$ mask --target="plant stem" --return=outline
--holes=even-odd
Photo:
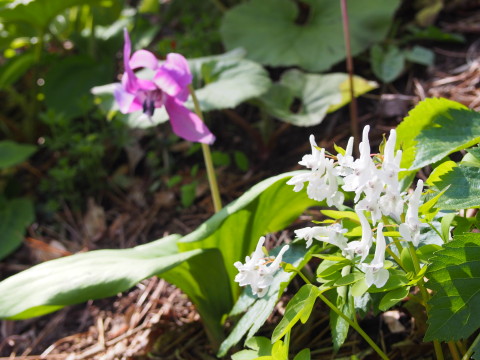
[[[430,306],[428,305],[428,301],[430,298],[430,296],[426,289],[424,285],[424,280],[420,279],[417,284],[420,290],[426,311],[429,312]],[[420,270],[420,263],[418,258],[416,254],[415,248],[412,243],[408,243],[409,250],[412,260],[416,274],[418,274]],[[437,360],[443,360],[444,358],[443,352],[440,344],[436,339],[433,342],[436,356]]]
[[[473,353],[474,349],[476,346],[480,341],[480,333],[479,333],[471,345],[468,349],[467,351],[462,358],[462,360],[466,360],[470,359],[470,358]]]
[[[449,349],[452,356],[453,360],[460,360],[460,356],[458,352],[458,350],[454,342],[452,341],[447,342]]]
[[[332,303],[322,294],[320,292],[319,296],[322,301],[328,306],[339,316],[349,323],[349,325],[357,331],[377,353],[381,358],[385,360],[389,360],[388,356],[382,351],[368,335],[363,331],[359,325],[358,325],[347,316],[344,314]]]
[[[347,69],[349,76],[350,104],[350,122],[352,134],[356,144],[359,140],[358,123],[358,117],[357,104],[354,91],[354,87],[353,72],[354,74],[353,62],[351,52],[348,11],[347,4],[346,0],[340,0],[341,4],[342,18],[344,38],[346,53],[346,61]]]
[[[215,211],[215,212],[219,212],[222,208],[221,198],[216,177],[212,159],[209,145],[207,144],[201,143],[202,150],[207,173],[208,180],[211,192],[212,199]],[[194,90],[191,84],[189,86],[189,91],[193,101],[196,114],[197,114],[202,121],[204,121],[203,115],[197,98]]]

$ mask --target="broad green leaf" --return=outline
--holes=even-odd
[[[16,56],[11,59],[5,64],[0,68],[0,89],[3,89],[14,84],[24,73],[32,67],[35,62],[35,55],[31,52],[27,52]]]
[[[189,298],[195,305],[201,317],[210,340],[213,345],[218,348],[225,337],[221,324],[221,320],[231,309],[233,305],[233,300],[231,295],[229,279],[222,260],[222,256],[218,249],[207,249],[199,256],[192,257],[175,267],[159,275],[164,279],[180,288]]]
[[[294,358],[293,360],[310,360],[311,358],[310,349],[306,348],[306,349],[301,350]]]
[[[259,357],[263,356],[267,356],[271,354],[273,346],[270,339],[261,336],[249,338],[246,342],[244,346],[252,350],[243,350],[232,355],[232,360],[253,360]]]
[[[393,269],[389,269],[389,271],[390,275],[388,280],[385,285],[381,288],[377,288],[377,287],[372,285],[369,289],[369,293],[374,293],[385,292],[396,289],[400,287],[402,287],[409,283],[408,279],[406,277],[404,272],[400,270]]]
[[[199,249],[183,253],[177,253],[177,245],[178,235],[172,235],[162,239],[130,249],[112,250],[98,250],[74,255],[42,263],[8,278],[0,283],[0,292],[2,298],[0,302],[0,318],[21,319],[42,315],[58,309],[64,306],[83,302],[92,299],[96,299],[115,295],[132,287],[143,279],[162,273],[190,258],[208,251]]]
[[[12,1],[3,1],[0,7],[0,19],[3,23],[16,22],[25,22],[37,28],[40,32],[44,32],[52,20],[58,15],[66,9],[74,6],[81,5],[95,4],[98,2],[94,0],[31,0],[29,1],[16,0]]]
[[[282,319],[275,329],[272,335],[272,342],[275,342],[283,337],[286,333],[290,331],[295,324],[299,321],[305,323],[308,319],[318,296],[320,292],[318,287],[308,284],[306,284],[299,290],[289,302],[286,308]]]
[[[231,9],[224,15],[220,31],[225,45],[229,50],[239,47],[247,49],[247,57],[263,64],[274,66],[299,66],[309,71],[318,72],[326,70],[346,57],[344,43],[340,2],[327,0],[304,0],[301,13],[295,2],[287,0],[252,0],[241,4]],[[386,1],[380,0],[357,0],[348,2],[351,47],[353,55],[357,55],[373,44],[383,39],[391,25],[391,19],[399,4],[397,0]]]
[[[63,60],[58,65],[51,67],[45,77],[45,85],[43,88],[45,95],[45,102],[48,107],[53,108],[57,113],[62,113],[68,117],[73,118],[84,114],[93,106],[92,97],[89,91],[95,84],[106,82],[113,77],[113,69],[111,64],[94,61],[93,59],[83,56],[73,56]]]
[[[335,219],[350,219],[358,223],[360,223],[358,216],[354,211],[347,211],[327,210],[321,210],[321,213],[326,216]]]
[[[430,245],[426,245],[419,247],[416,251],[417,255],[420,261],[424,263],[430,263],[432,258],[436,252],[442,249],[442,247],[438,245],[432,244],[428,244]]]
[[[331,309],[330,312],[330,325],[332,337],[333,348],[336,353],[344,343],[347,337],[350,326],[348,322]],[[354,306],[348,301],[353,301],[353,298],[351,296],[347,296],[343,297],[338,294],[336,290],[333,290],[335,295],[334,299],[329,299],[335,304],[339,310],[349,318],[353,318],[355,315],[354,311]]]
[[[244,58],[244,51],[232,51],[221,55],[187,60],[194,78],[193,83],[202,111],[220,110],[234,107],[249,99],[260,96],[267,91],[271,84],[267,71],[260,65]],[[156,110],[152,119],[148,119],[139,112],[126,115],[118,114],[132,127],[145,128],[157,125],[168,120],[168,113],[162,108]],[[93,87],[91,92],[96,95],[102,109],[107,112],[119,110],[113,98],[114,84]],[[194,109],[193,103],[190,98],[185,105],[192,110]]]
[[[400,75],[404,69],[405,65],[405,58],[403,52],[399,48],[395,46],[391,46],[384,50],[380,45],[376,45],[371,48],[370,54],[370,58],[372,65],[372,69],[375,75],[385,83],[389,83],[396,79]]]
[[[382,311],[386,311],[387,310],[408,296],[410,288],[411,287],[401,287],[399,288],[391,291],[386,294],[385,295],[381,300],[379,305],[379,309]]]
[[[239,288],[233,280],[238,270],[232,265],[237,261],[242,261],[254,250],[259,239],[263,235],[283,229],[290,224],[308,207],[318,205],[316,201],[309,199],[305,192],[294,192],[292,186],[285,184],[290,177],[301,172],[291,172],[272,177],[254,186],[238,199],[225,207],[191,233],[182,238],[179,244],[179,248],[184,251],[200,248],[218,248],[223,255],[224,263],[231,281],[234,300],[238,297]]]
[[[412,49],[406,50],[404,52],[405,58],[410,61],[416,63],[427,66],[429,66],[433,65],[435,59],[435,55],[433,51],[424,47],[416,45]]]
[[[222,344],[218,352],[217,356],[224,356],[231,347],[239,342],[246,333],[247,339],[253,337],[270,315],[274,308],[280,295],[295,274],[282,271],[278,271],[274,276],[274,280],[267,293],[263,298],[258,298],[252,294],[250,287],[247,287],[243,292],[231,313],[231,315],[239,314],[242,310],[246,312],[238,322],[227,338]],[[283,261],[291,264],[296,267],[301,268],[310,258],[303,244],[292,244],[287,252],[283,255]]]
[[[361,272],[353,272],[355,273],[350,273],[342,277],[335,282],[335,286],[344,286],[352,284],[364,278],[365,274]]]
[[[279,119],[297,126],[312,126],[320,123],[328,112],[334,111],[350,102],[350,98],[348,74],[336,73],[323,75],[315,74],[308,74],[295,69],[284,72],[279,82],[271,86],[267,93],[259,98],[259,104],[270,114]],[[355,96],[359,96],[377,87],[375,82],[368,81],[355,75],[354,82]]]
[[[436,119],[442,118],[447,116],[451,110],[467,110],[465,106],[459,103],[445,99],[437,98],[428,98],[418,103],[415,108],[410,111],[408,116],[402,121],[397,128],[397,147],[403,149],[401,168],[406,169],[415,170],[411,165],[415,162],[418,143],[417,136],[427,127],[435,123]],[[411,175],[415,171],[400,172],[400,176],[405,177]]]
[[[435,254],[426,276],[429,280],[425,285],[434,291],[433,296],[429,302],[431,308],[429,312],[428,327],[424,341],[430,341],[435,340],[446,341],[466,339],[480,327],[480,281],[480,233],[469,233],[464,235],[455,237],[453,241],[446,244],[443,249]]]
[[[35,214],[33,204],[31,200],[24,198],[17,198],[10,201],[0,197],[0,261],[16,249],[22,243],[26,229],[35,219]]]
[[[428,183],[432,185],[440,191],[445,191],[438,201],[436,205],[439,209],[452,210],[480,207],[480,167],[456,166],[455,162],[448,162],[436,168],[432,173],[428,179]]]
[[[0,169],[4,169],[21,163],[25,161],[37,150],[37,146],[26,144],[21,144],[8,140],[0,141]]]

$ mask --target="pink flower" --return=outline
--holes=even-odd
[[[145,50],[138,50],[131,55],[131,42],[126,28],[124,34],[125,41],[124,48],[124,72],[121,82],[115,87],[114,96],[122,113],[129,113],[142,110],[149,117],[153,116],[155,109],[164,106],[170,118],[170,123],[175,134],[189,141],[211,144],[216,139],[203,122],[197,115],[186,108],[184,104],[189,95],[188,85],[192,82],[192,76],[186,60],[181,54],[169,53],[165,62],[160,65],[154,54]],[[133,70],[144,68],[151,73],[147,78],[139,78]]]

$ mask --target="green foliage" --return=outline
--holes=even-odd
[[[384,82],[387,83],[391,82],[397,78],[401,73],[404,69],[405,65],[405,56],[397,46],[392,45],[384,49],[380,45],[376,45],[371,48],[370,54],[370,58],[372,65],[372,69],[375,75]]]
[[[24,236],[25,228],[33,222],[35,218],[34,210],[32,201],[30,199],[22,198],[17,198],[10,200],[0,197],[0,261],[16,249],[22,243]]]
[[[220,30],[224,43],[229,50],[239,47],[245,48],[249,58],[266,65],[277,66],[299,66],[308,71],[317,72],[328,70],[332,66],[345,58],[345,53],[340,5],[338,1],[322,0],[308,0],[297,3],[287,0],[253,0],[241,4],[229,10],[224,16]],[[352,54],[356,55],[384,38],[391,24],[391,18],[399,4],[399,1],[364,0],[348,1]]]
[[[258,357],[271,355],[272,349],[272,344],[270,339],[264,337],[258,336],[254,336],[256,337],[252,337],[245,342],[245,346],[249,350],[243,350],[232,355],[232,360],[253,360],[258,358]]]
[[[444,341],[466,339],[480,327],[480,319],[479,315],[480,308],[480,234],[470,233],[460,236],[456,236],[453,241],[445,245],[443,249],[436,253],[426,274],[428,278],[427,287],[433,290],[434,294],[429,303],[432,308],[429,312],[428,327],[425,337],[425,341],[437,340]]]
[[[299,126],[313,126],[321,123],[327,113],[334,111],[350,102],[349,78],[347,74],[335,73],[325,75],[309,74],[293,69],[283,73],[279,82],[270,87],[267,93],[259,98],[259,103],[271,115],[283,121]],[[359,96],[376,88],[378,84],[366,80],[355,75],[354,82],[355,95]]]
[[[64,306],[92,299],[109,296],[128,289],[146,277],[160,274],[186,292],[196,304],[213,343],[218,343],[222,336],[220,323],[223,315],[228,312],[238,295],[238,285],[233,281],[235,270],[233,263],[242,259],[252,251],[261,235],[282,229],[314,202],[303,193],[294,193],[286,182],[295,172],[280,175],[266,180],[256,185],[236,201],[228,205],[203,224],[195,231],[181,239],[177,236],[171,236],[146,245],[126,250],[99,250],[46,262],[11,277],[0,283],[0,293],[6,294],[0,305],[0,318],[26,318],[52,312]],[[280,272],[276,287],[270,288],[273,296],[265,297],[263,301],[269,299],[268,308],[273,309],[279,292],[290,278],[291,274]],[[304,246],[299,246],[303,251],[291,249],[283,258],[299,266],[305,254]],[[257,317],[256,330],[262,325]],[[263,311],[266,320],[270,312]]]
[[[9,167],[14,166],[28,159],[32,154],[36,152],[37,147],[32,145],[15,143],[14,141],[4,140],[0,142],[0,169],[4,169]]]
[[[437,189],[445,191],[438,201],[436,205],[439,209],[452,210],[480,207],[480,171],[479,167],[459,166],[452,161],[448,161],[437,167],[428,178],[427,183]]]
[[[292,327],[299,321],[305,323],[308,319],[312,310],[319,293],[320,293],[318,287],[308,284],[306,284],[301,288],[289,302],[285,311],[285,313],[282,319],[275,329],[272,335],[272,342],[275,342],[282,338],[287,332],[291,331]]]
[[[274,275],[274,280],[267,293],[263,298],[258,298],[252,294],[250,286],[244,290],[230,314],[232,316],[245,312],[225,341],[222,343],[217,355],[224,356],[231,347],[239,342],[246,333],[247,339],[251,338],[261,327],[269,317],[275,306],[279,297],[295,274],[281,271]],[[301,268],[305,265],[309,258],[303,245],[300,244],[296,245],[291,245],[289,250],[283,255],[283,261],[296,267]]]
[[[452,153],[472,146],[480,141],[479,114],[470,110],[460,103],[440,98],[430,98],[422,101],[415,107],[397,128],[397,145],[402,148],[403,152],[401,167],[411,171],[403,175],[412,174],[414,170],[437,161]]]

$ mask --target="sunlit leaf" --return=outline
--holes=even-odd
[[[425,337],[425,341],[439,340],[446,341],[466,339],[480,327],[480,319],[478,315],[480,311],[480,234],[471,233],[460,236],[456,236],[453,241],[446,244],[443,250],[436,252],[426,276],[429,280],[425,285],[434,291],[433,296],[429,302],[431,308],[429,312],[428,327]]]

